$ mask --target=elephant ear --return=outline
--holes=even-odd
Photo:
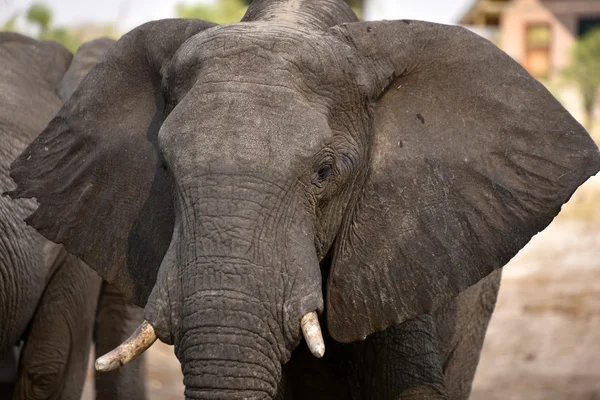
[[[158,270],[171,238],[174,214],[168,179],[157,146],[157,135],[164,118],[164,103],[161,93],[161,68],[168,63],[178,48],[189,38],[214,24],[196,20],[162,20],[145,24],[128,33],[109,49],[103,61],[94,67],[49,124],[12,165],[11,176],[19,187],[10,195],[17,197],[36,197],[40,206],[26,221],[48,239],[63,244],[69,252],[79,257],[122,292],[127,299],[143,307],[155,282]]]
[[[597,147],[587,133],[544,87],[508,56],[488,41],[463,28],[415,21],[353,23],[333,28],[333,33],[357,50],[371,74],[376,100],[373,120],[370,170],[347,231],[340,236],[334,252],[328,287],[328,326],[333,338],[343,342],[352,341],[433,310],[508,262],[534,235],[546,227],[579,185],[600,169],[600,158]]]
[[[58,92],[62,101],[66,102],[74,92],[77,87],[94,66],[102,60],[106,52],[116,41],[109,38],[98,38],[84,43],[77,51],[67,71],[61,80]]]

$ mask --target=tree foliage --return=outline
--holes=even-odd
[[[38,26],[40,29],[41,34],[48,32],[52,19],[52,12],[49,7],[42,3],[35,3],[30,6],[27,12],[26,17],[28,21]]]
[[[63,27],[58,27],[53,25],[53,13],[50,7],[43,3],[38,2],[31,5],[25,12],[25,19],[28,24],[37,28],[37,33],[36,38],[40,40],[53,40],[60,43],[74,53],[82,43],[82,40],[70,30]],[[5,31],[19,31],[18,23],[19,13],[16,13],[0,28]]]
[[[577,85],[583,100],[586,116],[586,120],[584,124],[588,129],[591,128],[593,111],[596,105],[600,88],[600,29],[596,29],[591,31],[575,43],[572,49],[571,58],[571,64],[564,72],[565,77]]]
[[[39,35],[38,39],[43,40],[52,40],[57,42],[61,44],[73,53],[75,53],[79,47],[83,44],[81,40],[69,30],[61,27],[57,27]]]
[[[196,4],[188,5],[181,3],[176,6],[176,13],[179,18],[190,18],[201,19],[221,24],[240,21],[245,13],[248,6],[245,4],[244,0],[218,0],[215,4],[211,5],[201,4]]]

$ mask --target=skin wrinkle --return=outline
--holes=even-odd
[[[271,314],[272,318],[266,321],[271,325],[269,330],[274,330],[276,328],[272,322],[277,320],[271,313],[271,311],[260,302],[254,299],[249,303],[254,304],[260,309],[264,310],[267,315]],[[229,297],[220,293],[223,299],[229,300],[231,304],[235,304],[238,306],[248,304],[248,302],[241,303],[234,300],[239,300],[234,297]],[[242,309],[237,311],[249,317],[256,318],[256,322],[260,322],[257,316],[249,312],[244,312]],[[196,303],[201,304],[200,298],[196,301],[193,299],[197,299],[200,294],[194,298],[190,299],[190,304]],[[208,299],[212,296],[207,295],[203,292],[203,299]],[[240,294],[245,297],[249,297],[244,293],[239,292],[236,294]],[[201,311],[193,311],[190,317],[192,317],[194,313],[198,313]],[[207,308],[201,312],[210,309],[210,307],[205,307]],[[226,293],[231,293],[234,291],[230,290]],[[214,295],[211,297],[219,297]],[[272,346],[274,343],[271,343]]]
[[[255,373],[257,368],[263,371],[261,379],[267,383],[274,376],[279,374],[277,366],[273,363],[271,358],[266,355],[256,351],[256,346],[251,344],[243,345],[239,343],[231,342],[228,339],[232,337],[237,339],[240,336],[233,333],[225,334],[218,330],[211,331],[205,330],[202,332],[196,331],[195,335],[202,337],[203,341],[201,346],[213,347],[225,347],[230,346],[241,351],[249,351],[263,356],[256,360],[252,359],[245,359],[243,363],[251,365]],[[189,355],[191,361],[199,361],[199,363],[203,361],[214,364],[218,362],[230,362],[232,363],[239,362],[239,358],[234,358],[235,355],[212,358],[202,358],[194,359],[193,355],[195,349],[201,345],[192,345],[188,346],[186,351],[193,354]],[[222,340],[211,341],[210,338],[223,335]],[[266,365],[270,365],[273,369],[269,370]],[[218,372],[213,374],[218,377]],[[245,335],[247,332],[241,332]],[[207,336],[205,339],[201,336]],[[241,366],[237,369],[243,369]]]
[[[261,346],[260,351],[261,351],[272,360],[275,358],[274,355],[278,358],[282,356],[272,349],[277,349],[278,347],[276,342],[272,341],[270,336],[268,336],[268,339],[262,336],[262,332],[257,332],[251,329],[247,329],[242,327],[223,327],[222,325],[212,324],[204,324],[200,327],[192,327],[192,332],[185,335],[191,336],[196,334],[199,329],[206,330],[213,329],[219,329],[221,333],[221,331],[226,330],[230,330],[235,331],[242,334],[246,336],[251,336],[259,341],[263,342],[267,344],[264,348],[264,350]],[[273,366],[277,367],[278,363],[272,362]],[[274,352],[276,354],[271,354]]]
[[[66,381],[61,378],[65,375],[66,365],[66,360],[71,359],[72,349],[69,345],[66,355],[64,349],[60,347],[52,347],[59,343],[51,343],[47,346],[41,346],[36,352],[36,359],[27,366],[27,374],[31,381],[31,386],[22,385],[25,394],[28,389],[36,393],[40,390],[43,394],[39,398],[54,397],[55,393],[60,394]],[[50,297],[49,301],[55,300],[54,302],[57,307],[66,309],[76,305],[63,302],[63,298],[69,299],[69,293],[58,294],[58,297],[53,293],[54,299]],[[64,341],[71,344],[74,340],[72,333],[73,327],[70,320],[66,319],[62,321],[67,327],[68,339]],[[29,398],[29,396],[23,396],[23,398]],[[39,397],[34,395],[33,398]],[[54,384],[58,381],[58,385]]]
[[[235,259],[236,258],[229,255],[228,256],[224,256],[222,257],[230,261],[234,261]],[[260,259],[252,263],[256,266],[261,264],[264,260],[260,260]],[[213,256],[209,256],[213,259],[217,256],[214,255]],[[242,257],[240,260],[248,262],[244,259]],[[207,229],[204,229],[204,231],[207,231]],[[217,240],[218,243],[221,240]]]
[[[268,207],[262,209],[269,212],[265,220],[269,220],[270,219],[275,220],[274,224],[281,229],[290,229],[285,226],[287,224],[281,224],[278,220],[281,216],[285,216],[285,217],[289,216],[289,212],[284,208],[290,207],[291,202],[285,201],[277,201],[277,207]],[[193,307],[197,310],[201,310],[203,311],[197,312],[198,316],[194,316],[194,314],[188,314],[186,318],[190,318],[194,319],[194,318],[200,321],[205,320],[200,315],[207,312],[215,311],[215,312],[219,310],[219,308],[214,309],[210,307],[199,305],[194,305]],[[262,232],[268,232],[272,230],[268,229],[264,229],[268,226],[268,222],[264,221],[259,225],[262,229],[258,232],[260,232],[258,237],[261,237],[265,234]],[[219,188],[227,191],[227,185],[224,185],[222,179],[231,179],[231,176],[225,176],[219,180],[220,183]],[[181,348],[189,348],[190,344],[186,343],[186,337],[181,338],[180,344]],[[197,201],[194,201],[195,204],[201,203],[207,200],[206,198],[202,198]],[[231,265],[231,259],[228,260],[230,257],[223,257],[224,261],[228,261],[228,265]],[[282,189],[280,188],[275,188],[275,193],[269,193],[269,195],[274,195]],[[261,254],[264,253],[264,250],[257,249],[255,253]],[[262,241],[257,238],[256,243],[268,243],[268,241]],[[285,196],[289,196],[292,191],[288,189],[285,193]],[[264,265],[265,261],[259,259],[258,262],[262,265]],[[281,287],[281,283],[275,283],[274,287]],[[276,304],[276,301],[269,300],[269,304]],[[193,332],[191,325],[186,332]],[[261,202],[252,201],[252,204],[256,204],[260,205]],[[210,189],[210,186],[208,186],[202,189],[206,191]],[[220,199],[220,201],[224,201],[221,196],[217,196],[216,199]],[[277,319],[281,321],[283,317],[280,315]],[[209,257],[210,262],[214,260],[214,257]],[[198,285],[192,283],[192,287],[198,287]],[[292,215],[290,222],[291,224],[294,219]],[[198,268],[199,264],[194,264],[195,268]],[[188,302],[188,306],[192,307],[192,303]],[[194,204],[192,204],[189,206],[195,209]],[[207,227],[204,225],[204,232],[206,232]],[[245,182],[249,182],[245,177],[243,180]],[[277,378],[276,381],[280,381],[280,378]],[[195,211],[194,212],[195,215],[199,215]],[[282,328],[276,328],[276,330],[280,330]],[[271,184],[267,187],[273,187]],[[200,230],[202,231],[202,226],[200,226]],[[280,209],[281,205],[285,206]],[[195,190],[199,190],[199,188],[195,188]],[[260,211],[257,215],[261,215]],[[210,214],[202,214],[205,216]],[[273,331],[273,327],[269,330]],[[246,183],[245,186],[248,186],[248,183]],[[260,324],[260,317],[258,321]],[[278,341],[273,342],[276,344]],[[199,196],[195,196],[196,199]],[[206,300],[205,296],[203,300]]]
[[[200,309],[205,311],[210,310],[210,309],[206,307],[204,307],[200,308]],[[185,343],[181,343],[181,346],[185,347],[186,346]],[[283,203],[279,202],[281,203],[277,203],[281,205]],[[287,215],[285,212],[283,215]],[[283,202],[286,204],[287,204],[287,202]],[[277,211],[274,212],[277,214]],[[278,223],[277,226],[280,226]],[[280,215],[282,214],[280,213],[279,213]],[[183,337],[182,340],[183,342]],[[263,226],[265,226],[264,224]],[[289,194],[289,191],[288,192]]]
[[[224,257],[224,259],[228,261],[230,264],[232,259],[229,257]],[[195,265],[197,268],[198,264],[192,261],[190,264],[191,265]],[[263,260],[259,260],[258,262],[259,264],[263,262]],[[210,259],[214,259],[214,256],[210,258]],[[260,251],[258,250],[257,251],[260,255]],[[204,231],[206,231],[206,227],[205,226]],[[265,224],[262,224],[262,226],[265,226]],[[279,204],[281,204],[280,202]],[[267,209],[269,209],[268,207]],[[222,199],[221,200],[222,202]],[[202,228],[201,229],[202,231]]]
[[[16,391],[23,399],[38,398],[72,398],[79,395],[82,389],[92,329],[96,306],[96,298],[89,298],[89,293],[98,293],[101,282],[93,271],[81,267],[78,260],[63,253],[64,262],[60,262],[60,267],[53,275],[45,290],[31,325],[31,330],[21,354],[21,369],[27,373],[21,373],[16,384]],[[68,375],[69,379],[62,379]],[[78,310],[73,314],[72,310]]]
[[[186,396],[189,395],[189,398],[201,398],[218,400],[222,398],[222,396],[230,396],[235,398],[239,397],[245,399],[247,398],[266,399],[272,398],[268,392],[260,391],[251,391],[243,389],[239,389],[219,388],[216,390],[213,388],[202,389],[191,390],[186,389]]]
[[[205,376],[209,374],[214,374],[215,367],[214,357],[216,356],[218,360],[224,358],[215,353],[209,358],[202,356],[203,362],[199,363],[195,366],[191,363],[184,367],[184,373],[187,379],[199,379],[203,382],[209,382],[213,385],[219,385],[219,382],[224,382],[227,380],[219,379],[209,379]],[[187,344],[186,354],[191,351],[193,353],[187,355],[191,358],[194,358],[196,348],[200,355],[213,348],[207,345],[203,342],[201,348],[193,344]],[[231,339],[235,343],[247,337],[247,333],[240,331],[241,328],[229,328],[235,333]],[[269,382],[269,385],[274,392],[277,381],[277,374],[264,376],[265,382]],[[199,329],[209,334],[203,326],[198,328],[189,328],[190,336],[194,337],[198,337],[197,333]],[[239,362],[233,366],[249,371],[247,362]],[[228,346],[227,336],[223,336],[219,341],[219,346]],[[230,375],[229,368],[220,368],[221,372],[220,377]],[[223,328],[223,324],[214,325],[215,328],[220,330]],[[279,363],[274,363],[273,366],[278,371],[280,367]],[[187,385],[187,387],[198,388],[199,384]],[[260,349],[255,346],[251,352],[256,351]],[[199,374],[200,370],[205,371],[202,375]],[[273,348],[269,344],[266,349]],[[259,334],[264,340],[264,334]],[[234,374],[239,376],[239,371]],[[254,371],[250,373],[255,376]],[[245,361],[249,361],[248,356]],[[189,378],[191,376],[198,378]]]
[[[209,360],[209,362],[213,368],[225,371],[232,370],[232,372],[228,373],[214,373],[216,372],[202,370],[202,375],[208,377],[213,377],[220,380],[224,381],[229,380],[244,379],[252,382],[254,380],[257,378],[254,374],[250,375],[245,375],[236,371],[237,367],[231,367],[228,363],[224,362],[230,360]],[[272,393],[277,391],[276,385],[272,384],[268,386],[270,390],[265,390],[265,392],[272,396],[271,392]],[[201,375],[197,372],[191,369],[190,373],[194,373],[197,375]],[[252,366],[255,366],[255,364],[250,362],[246,363]],[[214,388],[214,386],[208,386],[208,388]],[[253,385],[250,383],[248,386],[249,387]]]
[[[268,382],[275,377],[280,376],[279,367],[273,362],[272,355],[269,355],[256,349],[256,345],[252,343],[241,345],[243,344],[233,342],[233,340],[239,340],[240,335],[247,335],[248,331],[239,331],[237,334],[233,333],[224,333],[220,330],[216,329],[214,330],[206,329],[201,332],[195,330],[195,335],[202,340],[202,346],[213,347],[230,347],[237,349],[236,353],[242,351],[247,352],[252,352],[253,356],[252,359],[245,359],[244,364],[250,365],[255,373],[257,368],[262,371],[260,378],[263,381]],[[205,356],[194,359],[193,356],[194,348],[200,345],[190,345],[186,351],[193,354],[189,355],[190,361],[206,362],[214,365],[217,361],[230,362],[232,363],[239,362],[239,354],[235,354],[228,357],[224,356],[219,358],[204,358]],[[210,341],[212,337],[223,335],[223,340]],[[248,367],[244,365],[238,369],[243,370]],[[276,385],[273,385],[273,389],[276,389]],[[215,372],[214,375],[218,376],[219,374]],[[205,366],[200,367],[205,369]]]
[[[299,54],[315,54],[318,56],[327,47],[327,57],[335,59],[336,55],[332,46],[317,39],[309,41],[303,40],[296,42],[290,44],[286,43],[287,37],[282,37],[280,41],[274,42],[273,47],[277,45],[278,49],[272,49],[265,44],[261,44],[261,41],[266,39],[259,37],[255,39],[252,35],[247,35],[240,38],[240,40],[249,41],[258,46],[271,51],[276,51],[276,57],[286,57],[287,48],[291,46],[297,46],[308,47]],[[311,72],[312,68],[308,67],[305,62],[298,64],[291,59],[286,59],[288,67],[283,69],[289,71],[289,65],[296,65],[296,70],[290,74],[290,77],[298,76],[305,76],[302,82],[305,84],[315,79],[312,78],[321,74],[317,72]],[[185,46],[206,46],[210,44],[205,42],[202,38],[206,37],[209,33],[214,35],[215,31],[210,31],[198,36],[187,42]],[[200,61],[193,62],[187,61],[176,55],[174,65],[180,65],[175,70],[184,70],[191,65],[201,65],[204,63]],[[335,90],[325,89],[312,98],[312,103],[318,103],[327,97],[336,98]],[[218,60],[220,57],[227,58],[237,55],[236,46],[229,46],[226,53],[221,56],[211,54],[210,60]],[[190,51],[181,50],[176,54],[188,54],[188,59],[194,59],[194,57],[201,57],[205,60],[209,60],[206,56],[195,54]],[[235,24],[220,28],[219,34],[224,35],[229,34],[229,30],[233,30]],[[278,26],[273,26],[269,25],[268,29],[276,34]],[[232,39],[228,36],[223,36],[222,41],[227,44]],[[322,76],[322,81],[331,82],[335,80]],[[320,60],[310,60],[312,65],[318,65]],[[231,78],[236,81],[243,79],[241,76],[235,76]],[[277,67],[272,63],[271,72],[277,71]],[[309,91],[318,91],[318,86],[316,86]],[[264,58],[273,57],[271,54],[265,54]],[[218,72],[215,76],[222,77],[222,72]],[[204,80],[211,74],[205,74]],[[299,91],[305,95],[306,90]],[[304,74],[312,74],[314,76],[306,76]],[[211,37],[210,41],[216,40]],[[331,72],[331,67],[327,69]],[[196,75],[201,75],[199,71]],[[333,103],[332,99],[329,103]]]

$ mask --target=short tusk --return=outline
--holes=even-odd
[[[301,327],[303,335],[308,346],[311,352],[315,357],[319,358],[323,357],[325,350],[325,346],[323,338],[316,311],[308,313],[301,319]]]
[[[95,363],[95,370],[105,372],[111,371],[121,366],[125,365],[133,360],[145,351],[156,341],[157,337],[153,327],[145,320],[129,338],[116,348],[108,353],[97,359]]]

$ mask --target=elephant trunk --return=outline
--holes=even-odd
[[[182,321],[183,334],[177,345],[177,355],[182,364],[182,371],[184,375],[185,395],[187,399],[271,399],[276,397],[282,374],[282,362],[289,358],[289,353],[282,344],[283,340],[276,320],[258,301],[242,296],[237,292],[216,291],[211,294],[206,293],[189,300],[182,311],[186,314]]]
[[[261,178],[228,176],[203,177],[201,185],[189,185],[181,179],[178,203],[178,219],[172,243],[161,267],[156,285],[145,309],[149,323],[120,350],[114,353],[128,355],[142,349],[151,342],[152,335],[142,335],[150,325],[161,340],[175,345],[175,352],[182,365],[187,398],[210,399],[245,398],[274,398],[280,389],[282,367],[304,335],[313,353],[320,358],[325,350],[316,314],[323,306],[320,271],[314,240],[312,217],[302,196],[297,195],[299,188],[273,185]],[[122,364],[119,358],[114,365]]]
[[[321,355],[324,348],[314,312],[323,308],[320,271],[315,248],[312,217],[302,196],[297,195],[302,187],[273,185],[263,179],[247,175],[241,177],[220,175],[217,179],[202,178],[202,184],[189,188],[182,180],[179,206],[180,220],[172,249],[174,256],[171,277],[166,285],[174,289],[168,294],[174,345],[184,373],[187,398],[272,398],[276,396],[282,374],[282,365],[288,361],[292,351],[302,338],[301,321],[305,315],[310,314],[304,321],[304,330],[314,345],[315,353]]]

